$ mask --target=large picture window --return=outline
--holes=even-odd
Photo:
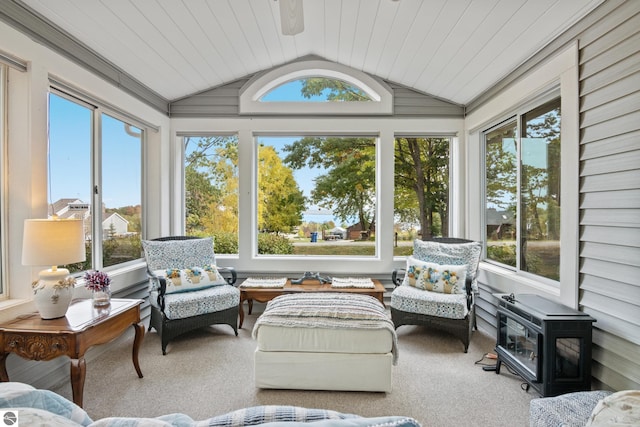
[[[377,204],[376,181],[376,137],[360,136],[257,136],[257,144],[257,203],[258,255],[373,256],[376,252],[376,208]]]
[[[88,259],[83,263],[67,266],[71,272],[110,267],[141,258],[142,184],[142,130],[102,111],[99,107],[66,96],[62,93],[49,93],[49,216],[83,219]]]
[[[526,112],[484,133],[485,143],[485,184],[486,208],[485,212],[487,259],[526,272],[557,281],[560,276],[560,172],[561,168],[560,149],[560,98]]]

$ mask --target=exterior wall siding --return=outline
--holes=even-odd
[[[614,389],[640,388],[640,319],[640,198],[640,50],[640,8],[637,2],[628,1],[616,8],[591,31],[586,31],[579,40],[580,64],[580,130],[581,134],[580,179],[580,308],[598,319],[594,335],[593,375],[596,380]]]
[[[174,118],[219,117],[231,117],[239,115],[239,92],[242,87],[253,76],[249,76],[240,80],[193,95],[189,97],[174,101],[169,104],[170,116]],[[425,117],[464,117],[464,107],[437,98],[390,82],[385,82],[392,88],[394,95],[394,111],[393,116],[400,117],[420,116]]]
[[[566,43],[578,40],[579,53],[580,165],[580,198],[579,309],[598,319],[594,325],[592,374],[594,388],[605,388],[614,390],[640,389],[640,301],[640,174],[640,1],[612,1],[604,3],[588,17],[568,32],[576,35],[570,39],[562,36],[555,42],[557,51]],[[495,290],[485,283],[481,283],[477,312],[479,328],[496,333],[496,301],[491,295]],[[522,65],[527,69],[534,69],[535,63]],[[539,57],[535,61],[543,62],[544,58]]]

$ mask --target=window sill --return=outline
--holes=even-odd
[[[22,299],[9,299],[0,301],[0,322],[6,322],[11,320],[20,315],[27,313],[35,312],[36,310],[35,306],[32,300]]]
[[[560,289],[558,285],[554,285],[527,277],[515,271],[486,262],[481,262],[479,268],[479,274],[478,279],[480,283],[485,284],[497,292],[504,293],[531,293],[554,299],[560,298]]]

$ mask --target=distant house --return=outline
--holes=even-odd
[[[489,208],[486,212],[487,236],[493,240],[501,240],[504,238],[508,238],[515,237],[514,220],[514,215],[512,211],[498,211],[494,208]]]
[[[325,240],[340,239],[345,239],[347,234],[347,230],[341,227],[337,226],[333,228],[332,229],[323,231],[323,239]]]
[[[52,203],[49,207],[49,216],[55,215],[59,218],[64,219],[80,219],[84,220],[84,230],[86,239],[91,241],[91,205],[79,199],[64,198]],[[102,223],[103,234],[104,238],[129,234],[128,227],[129,221],[117,213],[111,213],[106,216]]]
[[[370,230],[363,230],[362,225],[363,224],[359,223],[359,222],[347,228],[346,232],[348,237],[347,238],[351,240],[367,240],[373,234],[375,234],[375,224],[371,225]]]
[[[129,221],[117,213],[113,212],[106,217],[102,223],[103,233],[104,238],[124,235],[128,234],[128,227]]]

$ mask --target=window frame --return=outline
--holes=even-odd
[[[554,90],[560,90],[562,116],[561,131],[562,145],[561,149],[562,167],[561,173],[563,208],[561,215],[561,249],[560,286],[553,286],[539,280],[485,262],[481,262],[479,280],[491,292],[533,293],[554,299],[567,306],[578,309],[579,305],[579,183],[580,179],[579,164],[579,69],[578,46],[575,41],[544,63],[468,113],[465,122],[467,146],[467,168],[468,172],[467,189],[468,216],[467,223],[470,238],[480,240],[484,234],[484,199],[483,190],[485,183],[471,178],[483,177],[482,168],[483,157],[480,131],[513,115],[513,111]]]
[[[9,290],[6,271],[7,261],[7,233],[6,235],[7,227],[6,192],[7,154],[7,91],[8,67],[4,64],[0,62],[0,300],[5,300],[9,298]]]
[[[248,276],[255,274],[283,274],[295,277],[305,271],[318,271],[341,275],[356,274],[365,275],[386,280],[394,268],[404,268],[407,257],[393,255],[394,143],[396,135],[441,136],[450,137],[450,169],[455,175],[450,183],[450,235],[464,236],[465,216],[462,211],[465,204],[465,152],[463,120],[457,117],[430,117],[417,119],[413,117],[350,117],[344,120],[325,117],[313,117],[292,119],[287,116],[275,115],[271,117],[250,117],[174,118],[173,122],[171,155],[176,197],[172,199],[172,210],[180,214],[175,215],[169,229],[172,234],[184,233],[183,154],[180,136],[187,135],[234,133],[238,135],[239,201],[239,253],[235,255],[217,254],[216,258],[223,265],[232,267]],[[379,139],[376,156],[378,163],[376,174],[378,197],[376,234],[379,246],[376,257],[360,258],[328,257],[252,257],[257,250],[253,245],[253,231],[255,204],[253,197],[255,177],[249,172],[256,169],[254,135],[298,135],[305,134],[328,135],[377,135]]]
[[[251,248],[252,259],[256,260],[273,259],[310,260],[327,261],[325,260],[348,259],[380,260],[380,240],[378,237],[378,225],[380,218],[380,185],[378,169],[380,168],[380,136],[376,133],[366,132],[346,133],[342,132],[338,133],[332,132],[303,132],[305,131],[294,134],[283,132],[253,132],[253,164],[256,166],[251,169],[254,192],[252,196],[253,201],[252,208],[252,221],[251,226],[253,230],[253,236]],[[375,213],[374,218],[377,218],[376,229],[376,234],[374,244],[374,254],[358,256],[354,255],[337,255],[333,256],[323,255],[306,255],[302,256],[292,255],[266,254],[259,254],[258,247],[258,215],[259,193],[258,185],[259,169],[259,138],[264,137],[287,137],[292,136],[303,138],[309,136],[350,138],[348,137],[360,138],[358,137],[375,139],[375,159],[376,167],[375,190]]]
[[[394,99],[393,92],[389,86],[365,73],[340,64],[322,60],[304,60],[285,65],[256,76],[248,81],[240,90],[239,99],[239,114],[256,114],[313,115],[392,115]],[[340,80],[344,81],[362,90],[370,97],[372,101],[332,102],[260,102],[261,97],[283,84],[292,81],[312,77],[321,77]]]
[[[97,213],[95,206],[102,206],[103,189],[102,172],[102,117],[106,115],[125,124],[134,126],[141,131],[140,142],[140,177],[141,229],[140,240],[144,239],[145,223],[145,193],[144,189],[145,179],[145,147],[148,128],[145,123],[132,119],[130,115],[109,107],[88,96],[84,96],[80,91],[70,90],[68,86],[59,86],[50,81],[48,96],[55,95],[68,101],[89,109],[91,120],[90,125],[91,129],[90,154],[91,196],[91,264],[90,269],[112,272],[133,267],[140,263],[143,259],[142,252],[139,258],[105,267],[103,261],[104,231],[102,227],[103,216],[101,208]],[[76,272],[74,276],[81,276],[83,272]],[[50,113],[47,118],[48,127],[50,118]],[[49,99],[46,105],[50,105]]]
[[[555,280],[520,269],[522,250],[521,240],[522,234],[522,197],[521,193],[522,185],[522,127],[525,115],[540,107],[555,101],[562,101],[559,88],[550,91],[522,105],[506,118],[481,131],[482,157],[486,161],[486,151],[487,135],[493,131],[515,122],[515,131],[517,144],[516,173],[516,186],[517,190],[515,196],[517,222],[514,224],[516,235],[515,239],[516,245],[515,259],[517,263],[515,267],[487,258],[487,248],[488,244],[486,206],[487,198],[486,163],[483,164],[481,181],[482,185],[484,206],[482,215],[483,243],[483,261],[498,268],[512,271],[516,274],[533,281],[537,281],[551,287],[559,288],[561,280]]]

